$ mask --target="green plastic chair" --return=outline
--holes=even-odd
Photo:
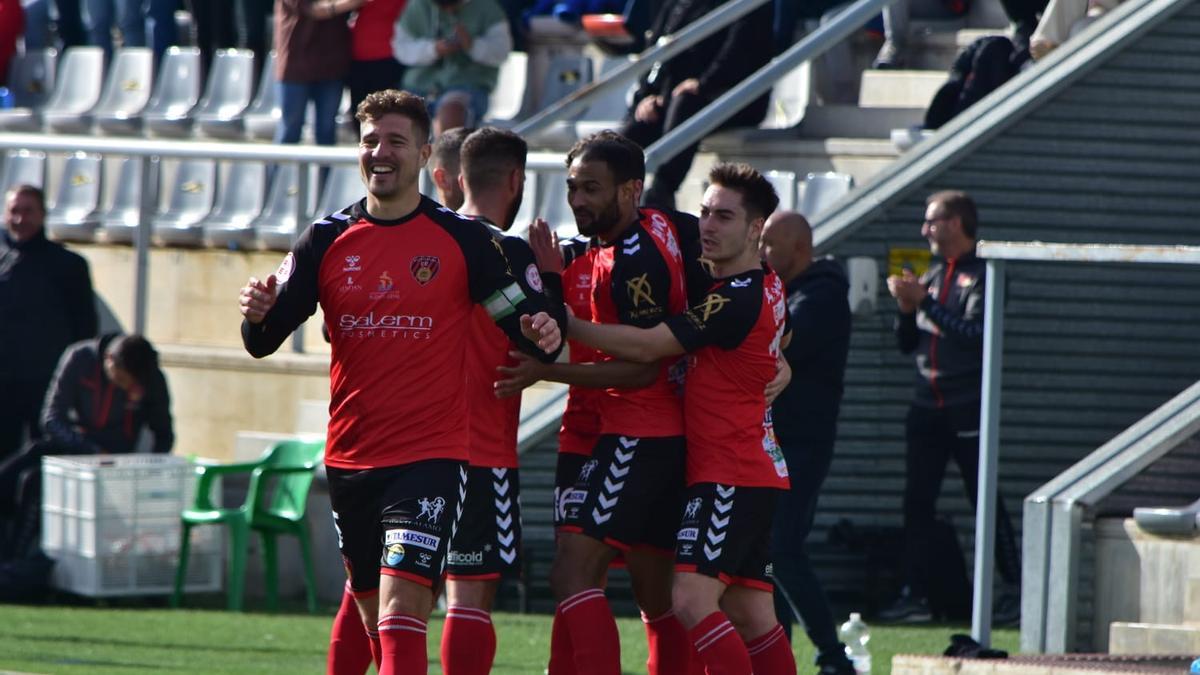
[[[193,506],[181,513],[182,528],[180,553],[171,605],[177,608],[181,603],[189,553],[191,527],[203,525],[226,525],[230,536],[227,605],[230,610],[240,611],[243,607],[248,539],[252,530],[262,537],[268,609],[278,610],[277,534],[298,536],[305,570],[307,607],[310,613],[316,611],[316,580],[305,514],[305,508],[315,469],[324,451],[324,441],[285,440],[269,448],[257,462],[234,464],[198,463],[195,469],[198,479]],[[211,490],[213,484],[219,477],[250,472],[250,485],[245,502],[238,508],[221,508],[213,504]]]

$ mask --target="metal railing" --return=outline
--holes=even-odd
[[[1064,652],[1071,648],[1074,639],[1078,568],[1083,511],[1200,429],[1200,387],[1198,383],[1026,498],[1024,512],[1021,631],[1021,651]],[[991,601],[998,459],[1006,265],[1009,261],[1045,262],[1168,264],[1200,265],[1200,247],[979,241],[976,254],[987,261],[987,283],[985,292],[983,374],[979,447],[980,451],[972,630],[976,640],[987,646],[991,629]]]

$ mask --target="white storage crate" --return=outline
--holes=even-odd
[[[192,504],[196,478],[190,461],[171,455],[130,454],[126,455],[55,456],[43,457],[42,549],[56,561],[52,582],[56,588],[92,597],[170,594],[179,558],[182,510]],[[220,591],[222,579],[222,528],[193,528],[185,590],[189,592]]]

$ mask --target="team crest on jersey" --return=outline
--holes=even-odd
[[[543,291],[543,286],[539,271],[535,264],[529,264],[525,271],[525,278],[530,288],[539,293]]]
[[[957,284],[960,288],[964,288],[968,287],[975,282],[975,277],[970,275],[964,275],[966,274],[958,276]]]
[[[644,301],[646,305],[653,307],[656,306],[653,296],[653,290],[647,273],[626,281],[629,298],[635,308],[640,307]]]
[[[289,252],[280,264],[275,273],[276,279],[279,284],[286,283],[294,271],[295,265],[295,259],[293,253]]]
[[[413,277],[419,284],[423,286],[427,284],[435,278],[440,268],[440,259],[436,256],[414,256],[411,261],[410,266],[410,271]]]

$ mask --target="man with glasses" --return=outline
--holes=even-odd
[[[902,353],[916,353],[917,376],[914,396],[906,420],[906,481],[904,497],[905,544],[902,571],[904,586],[896,602],[879,614],[884,621],[925,622],[934,618],[930,600],[938,574],[935,510],[948,459],[953,458],[960,469],[969,500],[974,504],[977,496],[979,421],[983,333],[985,263],[974,254],[979,217],[973,200],[963,191],[942,191],[929,196],[921,232],[938,260],[919,278],[910,270],[888,277],[888,287],[900,310],[894,327]],[[1010,623],[1019,616],[1019,556],[1014,533],[1002,501],[998,499],[997,519],[996,564],[1003,586],[994,609],[996,623]]]

